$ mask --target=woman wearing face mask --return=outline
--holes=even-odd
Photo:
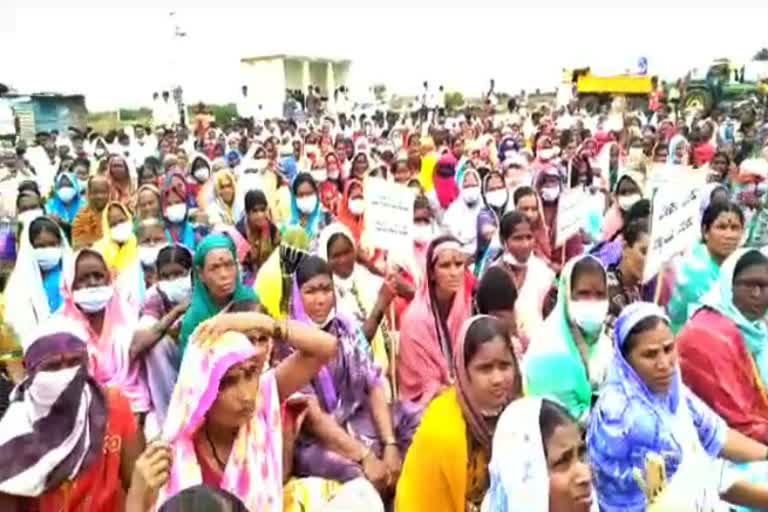
[[[94,249],[103,255],[111,273],[118,275],[136,265],[138,261],[138,242],[133,230],[133,221],[129,211],[125,206],[117,202],[109,202],[104,210],[103,215],[102,239],[94,245]]]
[[[53,196],[48,201],[46,205],[46,211],[49,215],[57,217],[65,225],[70,226],[74,221],[79,211],[84,205],[85,201],[81,196],[80,184],[74,174],[70,173],[62,173],[57,176],[54,182]]]
[[[446,211],[450,206],[459,196],[459,190],[455,176],[457,175],[455,171],[457,163],[456,158],[450,153],[446,153],[440,157],[435,166],[433,180],[430,184],[433,185],[433,190],[428,192],[428,196],[440,213]],[[437,216],[442,218],[442,213]]]
[[[685,166],[688,165],[690,153],[690,146],[686,138],[683,135],[680,134],[673,136],[669,143],[669,148],[667,160],[667,164],[674,165],[681,165]]]
[[[363,194],[363,183],[355,179],[349,179],[345,185],[344,192],[339,208],[338,221],[346,227],[350,231],[354,238],[355,243],[359,245],[363,235],[364,225],[364,216],[365,202]]]
[[[182,317],[189,307],[192,291],[192,254],[182,245],[164,246],[157,255],[158,283],[148,290],[137,328],[133,336],[129,353],[130,360],[143,365],[151,400],[159,425],[163,425],[180,364],[181,358],[177,342]]]
[[[248,243],[249,249],[244,265],[243,283],[247,286],[252,286],[259,271],[273,252],[280,244],[280,234],[276,226],[271,220],[266,196],[261,190],[252,190],[245,194],[245,215],[237,224],[237,229]]]
[[[458,184],[460,188],[460,197],[449,206],[443,218],[443,222],[449,233],[460,241],[465,254],[470,255],[476,252],[477,232],[477,223],[478,215],[483,207],[480,186],[481,182],[479,174],[474,168],[469,167],[461,174],[457,174]]]
[[[21,228],[29,223],[36,218],[44,214],[43,204],[40,192],[36,182],[26,181],[19,184],[16,199],[16,216]]]
[[[551,261],[551,246],[549,229],[545,222],[541,199],[539,195],[533,188],[524,186],[516,189],[513,195],[513,201],[515,209],[527,217],[533,231],[534,243],[534,254],[538,257],[547,262]]]
[[[391,408],[387,403],[386,390],[381,368],[373,362],[368,342],[357,323],[336,310],[332,271],[325,261],[315,256],[309,256],[299,265],[295,278],[291,317],[300,322],[321,329],[339,340],[335,358],[323,367],[312,383],[312,392],[318,399],[309,403],[308,424],[297,445],[294,470],[298,475],[316,476],[344,482],[363,477],[368,480],[384,495],[390,494],[396,485],[402,461],[402,454],[406,453],[419,419],[418,411],[413,405],[395,402]],[[279,358],[283,358],[292,351],[289,347],[278,345]]]
[[[483,511],[494,512],[583,512],[596,511],[593,495],[591,472],[586,456],[586,446],[578,424],[565,408],[553,400],[525,397],[512,402],[500,416],[492,444],[493,456],[489,465],[490,481],[490,490],[483,504]]]
[[[534,160],[531,165],[534,176],[538,175],[555,165],[555,159],[559,156],[560,152],[559,148],[554,146],[550,136],[542,134],[538,138],[535,143],[536,151]]]
[[[762,443],[768,443],[768,405],[762,392],[768,382],[768,353],[765,349],[768,342],[768,330],[764,321],[768,305],[768,260],[761,252],[754,250],[737,250],[722,265],[719,282],[702,301],[702,306],[685,325],[677,338],[683,379],[687,386],[734,429]]]
[[[351,165],[351,169],[350,178],[356,179],[361,181],[365,179],[368,173],[370,165],[367,153],[358,152],[352,160]]]
[[[151,219],[161,220],[161,195],[159,189],[154,185],[148,185],[140,186],[137,192],[137,203],[135,221],[137,227],[141,222]]]
[[[559,170],[553,166],[549,166],[539,174],[535,188],[541,198],[544,223],[548,229],[550,238],[551,256],[550,263],[558,272],[567,261],[574,257],[583,253],[584,247],[581,235],[577,234],[566,241],[564,251],[562,247],[555,247],[557,228],[557,215],[560,196],[564,188]]]
[[[3,434],[0,476],[0,508],[7,511],[30,510],[71,512],[86,509],[96,512],[109,512],[123,508],[134,462],[143,445],[137,433],[137,425],[125,396],[115,387],[105,388],[88,375],[88,352],[83,340],[87,336],[79,327],[62,318],[48,323],[25,348],[24,362],[29,376],[17,390],[18,396],[0,422]]]
[[[701,299],[719,279],[721,265],[737,248],[743,237],[744,225],[744,214],[736,204],[728,202],[713,202],[705,210],[702,219],[702,242],[695,245],[690,253],[680,259],[675,266],[675,280],[668,307],[673,332],[677,333],[690,318],[693,312],[698,308]]]
[[[309,173],[300,173],[296,177],[291,186],[291,216],[283,230],[288,226],[300,226],[305,231],[311,242],[311,253],[314,249],[317,242],[317,237],[324,226],[328,224],[327,219],[327,215],[321,210],[317,185]]]
[[[483,180],[482,193],[483,202],[485,209],[493,213],[499,221],[506,211],[509,200],[509,191],[507,188],[502,174],[496,171],[489,171]]]
[[[192,206],[197,207],[207,203],[202,199],[209,196],[211,192],[211,185],[210,178],[212,174],[212,165],[208,157],[202,154],[195,154],[192,159],[190,166],[190,175],[188,179],[190,195],[195,202]]]
[[[728,503],[759,509],[768,507],[768,489],[747,482],[754,475],[765,481],[765,464],[732,465],[730,461],[739,463],[764,461],[768,449],[731,428],[682,383],[677,362],[677,347],[665,313],[655,304],[640,302],[629,305],[616,322],[613,360],[605,383],[591,416],[586,439],[600,508],[604,512],[638,512],[648,510],[729,510]]]
[[[136,231],[136,235],[138,243],[138,252],[142,270],[144,276],[145,290],[150,288],[157,282],[157,273],[156,264],[158,253],[162,247],[166,245],[165,229],[163,224],[157,219],[150,219],[142,222],[138,227]]]
[[[123,157],[117,156],[113,156],[108,159],[106,175],[110,185],[110,200],[121,203],[132,209],[135,204],[135,184],[131,176],[127,161]]]
[[[214,201],[205,208],[212,226],[222,225],[233,226],[239,221],[242,216],[242,206],[237,204],[236,199],[238,196],[235,177],[229,170],[219,171],[213,178],[214,188]]]
[[[235,244],[229,236],[219,233],[209,235],[202,240],[194,254],[194,269],[193,292],[190,307],[186,312],[182,321],[179,343],[180,351],[183,356],[190,337],[199,324],[217,314],[233,301],[256,300],[256,296],[252,289],[245,287],[242,283]]]
[[[116,285],[103,256],[96,251],[85,249],[76,254],[72,265],[65,270],[63,294],[64,304],[57,316],[62,316],[77,323],[87,334],[86,342],[89,355],[89,371],[100,385],[119,387],[131,403],[131,409],[139,418],[142,425],[151,407],[149,395],[137,364],[130,363],[129,349],[136,322],[136,309],[127,302]]]
[[[6,321],[14,330],[19,340],[23,343],[33,334],[38,326],[43,323],[60,308],[64,301],[61,292],[63,268],[70,263],[72,253],[62,230],[54,221],[46,217],[39,217],[23,228],[15,266],[5,289],[5,295],[8,299],[5,312]]]
[[[465,258],[460,244],[454,237],[442,236],[430,242],[425,259],[426,273],[415,297],[404,314],[401,323],[398,377],[401,399],[417,402],[424,407],[453,381],[453,370],[450,366],[461,325],[471,314],[471,296],[474,283],[474,278],[465,265]]]
[[[178,243],[186,246],[189,250],[194,252],[199,238],[189,220],[189,193],[186,181],[181,174],[171,174],[166,177],[165,184],[161,192],[161,206],[166,228],[166,237],[169,243]]]
[[[445,512],[479,511],[483,498],[488,491],[490,482],[488,464],[491,457],[491,445],[499,416],[511,401],[522,396],[521,373],[506,330],[500,321],[490,316],[480,315],[465,320],[458,338],[452,366],[456,368],[456,380],[452,386],[433,401],[426,410],[406,457],[396,496],[396,509],[405,511],[416,510],[439,510]]]
[[[638,172],[632,171],[626,171],[618,178],[614,192],[613,204],[606,213],[603,228],[602,240],[612,240],[616,235],[620,233],[626,219],[626,217],[632,206],[643,198],[643,189],[645,182],[644,176]]]
[[[533,233],[528,218],[520,212],[513,211],[507,213],[502,217],[499,232],[499,236],[503,249],[501,256],[494,264],[505,270],[510,275],[521,299],[517,301],[516,312],[518,331],[521,335],[530,338],[542,325],[548,297],[555,283],[555,275],[547,263],[535,255],[533,249]]]
[[[77,249],[89,247],[102,238],[103,234],[103,212],[109,200],[110,186],[107,178],[101,175],[96,175],[89,178],[87,193],[87,202],[85,206],[79,210],[72,225],[72,237],[73,247]]]
[[[558,301],[552,313],[547,317],[542,330],[534,334],[525,361],[525,375],[528,393],[535,396],[551,396],[566,407],[572,416],[585,425],[592,404],[610,361],[611,339],[603,334],[603,327],[608,313],[607,286],[605,270],[599,260],[588,255],[569,261],[564,267],[558,291]]]

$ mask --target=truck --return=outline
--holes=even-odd
[[[657,77],[648,75],[627,73],[620,74],[602,75],[594,74],[589,67],[565,70],[564,81],[571,84],[581,108],[594,113],[600,106],[610,104],[614,98],[621,96],[625,98],[630,108],[641,108],[646,106],[650,95],[656,89]]]

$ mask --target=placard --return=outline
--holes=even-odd
[[[413,219],[414,195],[412,191],[403,185],[389,182],[380,178],[367,178],[364,187],[365,211],[365,222],[366,238],[374,247],[390,251],[399,248],[411,248],[413,243]]]
[[[571,188],[563,191],[560,196],[558,206],[556,226],[556,247],[561,247],[571,238],[582,230],[586,224],[586,220],[589,213],[588,197],[582,189],[578,188]]]
[[[700,216],[701,188],[696,187],[692,188],[666,187],[657,191],[653,198],[651,217],[651,231],[642,282],[646,283],[661,271],[662,267],[675,256],[691,248],[701,238]]]
[[[687,190],[691,188],[699,188],[707,184],[708,171],[701,169],[696,169],[686,166],[675,164],[657,164],[652,165],[649,170],[645,196],[652,197],[656,190],[666,187],[673,187],[677,190],[683,189]]]

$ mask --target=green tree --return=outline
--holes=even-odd
[[[459,110],[463,107],[465,102],[463,94],[460,92],[448,92],[445,96],[446,110],[450,112]]]
[[[753,58],[753,60],[760,61],[768,61],[768,48],[765,47],[763,48],[757,52]]]

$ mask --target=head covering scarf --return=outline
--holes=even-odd
[[[322,219],[323,213],[321,209],[318,186],[310,174],[306,173],[299,173],[296,177],[291,186],[291,215],[287,226],[301,226],[307,234],[311,240],[316,238],[321,228]],[[297,190],[302,183],[309,183],[312,187],[317,198],[316,204],[314,209],[308,216],[306,226],[302,226],[301,222],[302,214],[298,208],[297,199]]]
[[[682,134],[678,134],[673,136],[669,143],[669,147],[667,159],[667,164],[672,164],[687,165],[689,156],[687,151],[688,147],[688,141]],[[676,162],[675,159],[677,158],[675,154],[677,149],[681,146],[684,147],[686,151],[683,156],[681,162]]]
[[[734,292],[733,285],[736,267],[741,259],[751,252],[760,252],[755,249],[739,249],[726,259],[720,269],[720,275],[717,284],[702,299],[702,305],[718,312],[732,321],[738,327],[746,346],[756,364],[762,383],[768,383],[768,338],[768,327],[763,319],[752,321],[748,320],[735,305],[733,301]]]
[[[134,199],[135,187],[128,162],[125,158],[117,155],[113,155],[108,159],[106,176],[110,184],[110,200],[121,203],[127,206],[131,206]],[[113,165],[118,162],[122,162],[125,166],[127,178],[121,182],[117,180],[112,171]]]
[[[507,193],[507,198],[504,204],[499,207],[494,206],[488,203],[487,199],[489,179],[494,176],[501,179],[502,184],[504,184],[504,177],[499,171],[490,171],[484,177],[481,190],[482,199],[486,209],[490,211],[500,220],[507,208],[510,198],[509,191],[505,186],[502,190]]]
[[[160,191],[155,185],[151,184],[144,184],[137,189],[136,197],[137,199],[137,206],[135,220],[136,228],[140,222],[147,219],[143,218],[139,218],[138,203],[140,195],[145,191],[148,191],[155,195],[160,206],[160,212],[157,213],[162,217],[162,199]]]
[[[437,258],[442,251],[450,249],[460,250],[460,244],[455,238],[448,236],[435,239],[430,243],[427,253],[425,278],[411,303],[406,311],[402,322],[399,376],[401,398],[407,400],[421,400],[424,405],[432,398],[439,389],[441,383],[450,381],[454,370],[448,366],[452,361],[461,327],[471,313],[472,303],[473,278],[471,273],[466,269],[461,288],[456,293],[446,320],[441,320],[434,297],[435,277],[435,265]]]
[[[549,512],[549,473],[540,426],[540,418],[542,403],[542,398],[525,397],[517,399],[506,408],[499,418],[493,438],[492,457],[489,465],[490,487],[484,503],[488,505],[488,510],[495,512]],[[510,458],[510,454],[515,454],[514,458]]]
[[[495,232],[498,233],[499,224],[499,220],[493,212],[487,209],[483,209],[478,214],[476,220],[476,240],[475,263],[474,275],[478,276],[482,275],[484,270],[501,248],[492,246],[494,239],[499,239],[495,235],[490,239],[486,239],[483,234],[484,230],[491,226],[495,227]]]
[[[645,467],[646,456],[653,453],[663,457],[668,478],[673,476],[683,461],[685,445],[698,442],[710,456],[717,456],[723,448],[728,428],[724,421],[713,413],[683,385],[678,368],[668,391],[663,394],[653,393],[624,357],[622,351],[634,327],[647,318],[656,318],[669,322],[664,311],[654,303],[636,302],[627,306],[620,315],[615,326],[613,362],[597,403],[591,415],[586,439],[601,510],[609,512],[646,510],[646,498],[634,478],[634,471]]]
[[[188,189],[188,185],[183,175],[179,173],[170,173],[166,178],[161,194],[161,209],[165,220],[166,232],[166,237],[169,243],[179,243],[194,251],[196,246],[196,236],[195,231],[189,222],[189,202],[190,198]],[[169,194],[174,194],[181,198],[183,202],[187,207],[187,215],[181,223],[175,224],[167,220],[166,216],[166,212],[169,205]]]
[[[86,202],[85,207],[81,209],[72,224],[72,240],[75,248],[80,248],[85,246],[89,246],[99,240],[102,236],[102,222],[101,213],[92,208],[90,202]],[[88,190],[85,191],[87,196],[94,180],[103,180],[106,178],[101,175],[94,175],[89,178],[88,183]]]
[[[457,161],[455,157],[450,153],[446,153],[437,161],[433,178],[434,187],[440,206],[445,210],[459,195],[459,191],[455,177],[455,172]]]
[[[59,217],[67,224],[71,224],[79,211],[85,203],[78,179],[73,173],[65,172],[57,175],[54,182],[54,191],[52,196],[48,201],[46,205],[46,212],[50,215],[54,215]],[[69,203],[65,203],[59,196],[59,191],[65,178],[69,181],[69,186],[75,190],[75,195]]]
[[[349,179],[344,187],[344,193],[341,201],[339,205],[338,220],[353,234],[355,243],[359,243],[364,230],[364,215],[356,216],[349,210],[349,205],[350,195],[353,187],[358,187],[362,192],[363,188],[363,183],[356,179]]]
[[[717,262],[712,256],[704,243],[700,242],[695,245],[689,254],[679,259],[675,267],[675,281],[671,296],[667,307],[671,321],[671,327],[674,333],[679,332],[690,317],[690,315],[699,304],[704,295],[709,291],[719,278],[721,270]]]
[[[242,209],[237,203],[238,196],[236,180],[234,174],[228,170],[221,170],[213,177],[214,187],[214,204],[212,206],[214,211],[214,215],[209,214],[209,217],[220,217],[216,220],[228,225],[234,225],[242,214]],[[231,185],[234,193],[233,195],[232,204],[228,204],[221,195],[221,188],[227,184]],[[212,219],[212,223],[217,223]]]
[[[161,507],[168,499],[187,488],[202,484],[202,473],[194,445],[194,435],[205,424],[206,416],[218,395],[221,380],[229,369],[256,356],[258,352],[244,334],[229,331],[215,340],[195,342],[189,346],[183,360],[163,431],[163,437],[171,445],[172,461],[169,479],[158,495],[157,507]],[[239,497],[250,511],[282,512],[282,439],[277,389],[273,371],[260,376],[259,396],[256,413],[238,429],[219,487]]]
[[[86,355],[86,346],[78,326],[60,317],[49,323],[26,349],[24,362],[27,372],[25,380],[13,391],[9,408],[0,421],[0,492],[16,496],[37,497],[67,481],[73,480],[100,458],[107,426],[107,400],[102,390],[90,376],[85,365],[53,371],[40,371],[40,365],[49,359],[63,353]]]
[[[618,199],[614,199],[613,203],[606,213],[603,225],[603,239],[609,241],[615,238],[621,231],[623,227],[625,214],[619,206]],[[619,185],[625,180],[629,180],[636,184],[639,189],[641,195],[643,195],[645,188],[645,176],[640,172],[628,170],[624,170],[616,180],[613,189],[614,194],[618,196]]]
[[[102,254],[108,266],[109,271],[115,273],[119,273],[127,269],[138,262],[138,243],[135,234],[131,234],[128,240],[123,244],[119,244],[112,239],[111,232],[111,228],[109,224],[109,211],[113,208],[119,208],[126,215],[126,221],[132,224],[133,220],[130,212],[127,207],[118,202],[113,201],[108,203],[102,214],[102,230],[103,234],[102,238],[94,245],[94,249]]]
[[[589,375],[585,360],[590,363],[597,358],[602,358],[606,364],[600,366],[606,367],[610,360],[610,344],[607,355],[602,349],[606,345],[599,342],[599,334],[593,339],[586,339],[578,328],[574,328],[569,309],[572,302],[573,271],[577,263],[590,258],[599,264],[605,279],[605,271],[601,262],[592,255],[584,255],[569,260],[563,269],[558,287],[557,302],[553,310],[545,321],[543,331],[532,340],[529,351],[526,356],[526,365],[525,372],[527,393],[536,396],[547,396],[554,395],[567,409],[574,418],[583,419],[592,405],[592,386],[589,379],[600,381],[599,377]],[[586,353],[581,354],[580,345],[586,345]],[[581,336],[583,343],[578,344],[574,336]],[[552,375],[557,375],[558,379],[553,379]]]
[[[34,250],[30,238],[30,228],[34,221],[24,226],[17,260],[6,287],[5,294],[10,300],[7,301],[5,314],[8,324],[13,327],[22,344],[27,345],[26,337],[33,333],[37,326],[45,321],[63,305],[63,270],[71,264],[72,253],[63,230],[51,219],[50,219],[58,229],[61,242],[62,258],[58,265],[46,272],[42,272],[34,254]]]
[[[199,324],[220,312],[223,308],[215,303],[201,279],[200,274],[204,266],[207,255],[212,251],[218,249],[227,249],[231,254],[233,259],[237,265],[238,257],[234,243],[230,237],[224,234],[216,233],[209,235],[203,239],[197,248],[194,255],[194,276],[192,297],[190,305],[182,320],[179,342],[180,351],[183,354],[191,335]],[[242,283],[239,268],[235,277],[235,288],[233,293],[232,302],[249,301],[258,301],[257,297],[253,290],[245,287]]]
[[[467,368],[469,361],[465,360],[465,349],[467,333],[474,323],[482,319],[492,319],[487,315],[476,315],[465,321],[457,338],[453,359],[453,364],[456,374],[456,382],[457,398],[467,425],[468,430],[483,449],[490,453],[493,434],[491,427],[473,398],[470,380]],[[512,399],[516,396],[522,395],[521,375],[518,367],[516,367],[514,388],[508,398]]]

